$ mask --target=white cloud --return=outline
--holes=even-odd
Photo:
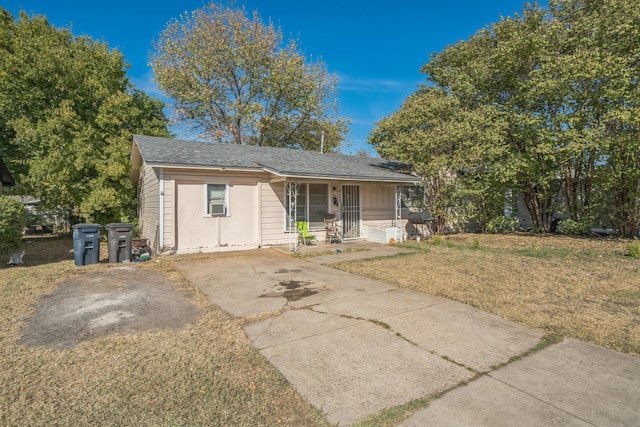
[[[363,92],[394,93],[402,92],[402,93],[415,91],[417,87],[421,82],[386,78],[370,77],[372,78],[358,78],[350,76],[346,74],[338,74],[339,84],[340,91]]]

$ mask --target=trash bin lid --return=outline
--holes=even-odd
[[[101,224],[89,223],[79,223],[81,224],[76,224],[71,227],[74,229],[84,229],[86,228],[99,229],[103,228]]]
[[[133,228],[133,224],[129,223],[112,223],[105,225],[106,230],[107,229],[113,229],[111,228],[118,229],[131,229]]]

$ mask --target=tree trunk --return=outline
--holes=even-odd
[[[551,220],[551,214],[550,210],[551,202],[551,197],[546,193],[539,193],[536,185],[532,183],[527,183],[523,186],[524,190],[521,192],[525,205],[526,205],[531,217],[533,227],[539,231],[550,232]]]

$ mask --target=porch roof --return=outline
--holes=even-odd
[[[410,167],[399,162],[375,158],[359,157],[333,153],[323,153],[295,149],[215,143],[134,135],[133,139],[132,162],[136,166],[136,156],[150,166],[170,168],[185,168],[239,170],[261,172],[268,172],[277,176],[289,178],[305,178],[408,183],[416,183],[421,180],[410,173]]]

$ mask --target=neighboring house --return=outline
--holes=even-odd
[[[40,204],[40,200],[31,196],[17,196],[11,196],[22,203],[27,213],[27,227],[25,231],[26,234],[46,233],[50,233],[54,231],[59,232],[66,232],[70,231],[70,227],[67,213],[62,209],[43,209]]]
[[[11,186],[15,186],[15,182],[8,169],[1,158],[0,159],[0,194],[2,194],[2,188],[5,187]]]
[[[406,226],[400,205],[402,186],[419,184],[420,179],[412,175],[405,165],[380,159],[290,149],[190,141],[134,135],[133,140],[130,179],[138,189],[139,234],[149,239],[156,250],[174,250],[178,253],[190,253],[245,249],[290,243],[296,240],[294,221],[288,219],[295,211],[295,220],[307,222],[320,241],[324,240],[324,214],[336,214],[345,239],[365,239],[380,228]]]

